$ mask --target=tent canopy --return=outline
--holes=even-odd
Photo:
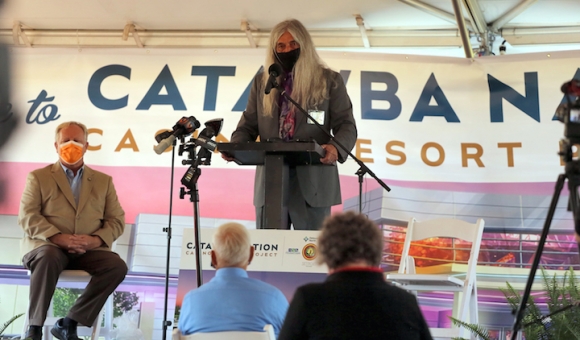
[[[508,53],[519,53],[568,49],[580,49],[580,0],[374,0],[354,1],[344,0],[242,1],[220,0],[172,0],[168,1],[148,0],[5,0],[0,12],[0,41],[17,46],[125,47],[148,48],[172,47],[213,48],[265,47],[270,29],[277,23],[288,18],[297,18],[311,31],[317,47],[346,50],[428,54],[469,57],[469,50],[486,55],[499,53],[499,46],[504,42]]]

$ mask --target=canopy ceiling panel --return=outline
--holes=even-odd
[[[353,50],[387,52],[391,49],[423,49],[427,55],[430,49],[448,48],[454,56],[463,44],[472,49],[485,50],[484,55],[498,52],[499,45],[505,40],[512,53],[547,50],[580,49],[580,0],[295,0],[290,2],[277,0],[253,0],[243,1],[221,0],[82,0],[5,0],[0,10],[0,41],[17,46],[30,47],[52,46],[161,48],[166,47],[265,47],[270,29],[277,23],[288,18],[298,18],[310,30],[318,47]],[[466,31],[462,30],[456,18],[462,18]],[[461,12],[458,17],[453,8],[459,8]],[[529,48],[511,48],[517,45]]]

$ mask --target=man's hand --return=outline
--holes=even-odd
[[[50,241],[70,253],[78,254],[82,254],[86,253],[86,251],[97,248],[101,246],[103,242],[100,237],[91,235],[60,234],[56,234],[49,238]]]
[[[234,161],[235,158],[231,156],[224,153],[221,153],[222,160],[223,159],[227,161],[227,162]]]
[[[321,163],[325,164],[329,164],[331,165],[335,164],[338,159],[338,152],[335,146],[331,144],[324,144],[320,146],[326,151],[325,157],[320,159]]]
[[[91,250],[99,247],[102,246],[103,242],[101,238],[97,236],[91,235],[72,235],[79,240],[79,242],[85,245],[85,251]]]

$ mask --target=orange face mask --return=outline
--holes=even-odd
[[[83,151],[84,147],[83,144],[73,141],[69,141],[64,143],[59,146],[59,155],[62,162],[68,165],[72,165],[78,162],[83,156]]]

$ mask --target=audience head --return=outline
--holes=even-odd
[[[250,242],[249,234],[244,226],[238,223],[231,222],[221,225],[216,231],[213,237],[211,257],[212,257],[212,265],[217,269],[225,267],[237,267],[245,269],[252,259],[254,253],[254,249]]]
[[[320,235],[318,241],[320,260],[326,264],[331,272],[340,268],[354,265],[359,266],[379,267],[382,258],[383,248],[383,236],[382,232],[376,224],[363,215],[350,211],[348,212],[338,213],[326,218],[323,223]]]

